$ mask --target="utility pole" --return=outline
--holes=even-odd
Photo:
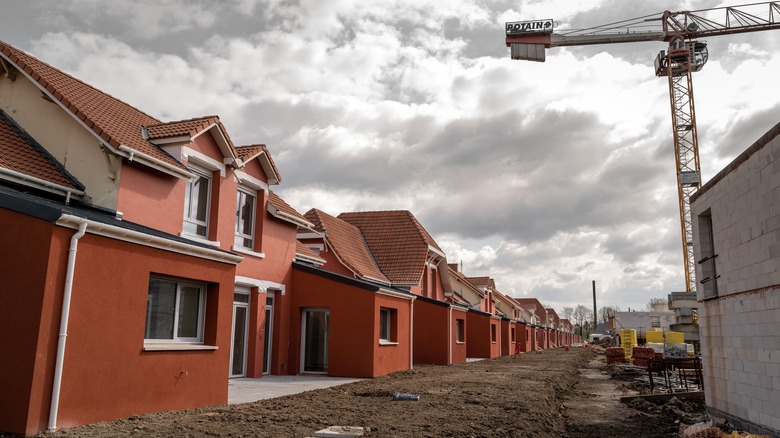
[[[596,302],[596,285],[595,280],[592,281],[593,297],[594,321],[594,332],[598,323],[597,305]]]

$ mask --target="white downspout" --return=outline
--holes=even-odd
[[[63,363],[66,343],[68,322],[70,307],[78,241],[86,233],[87,223],[81,222],[77,232],[71,237],[68,257],[61,315],[60,328],[57,349],[51,401],[48,428],[48,432],[54,432],[56,428],[62,377]]]
[[[450,305],[448,315],[448,333],[449,331],[448,340],[448,350],[449,360],[447,364],[452,365],[453,361],[452,359],[453,351],[452,324],[452,312],[454,306]]]
[[[412,299],[410,301],[410,332],[409,336],[410,346],[410,352],[409,369],[413,369],[413,341],[414,319],[414,304],[416,297],[412,295]]]

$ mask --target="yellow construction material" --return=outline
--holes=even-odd
[[[622,329],[620,331],[621,345],[624,347],[632,347],[637,345],[637,337],[635,329]]]
[[[666,344],[683,344],[685,343],[684,336],[684,332],[668,331],[666,333]]]
[[[649,343],[663,343],[663,332],[659,330],[658,331],[654,330],[652,331],[648,331],[646,334],[646,342]]]

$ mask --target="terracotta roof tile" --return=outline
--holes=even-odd
[[[185,136],[193,137],[213,125],[219,123],[219,118],[214,115],[207,116],[178,121],[175,121],[146,126],[149,139],[165,138],[168,137]]]
[[[296,240],[296,255],[300,255],[305,257],[309,259],[315,260],[323,264],[327,261],[323,259],[317,254],[309,248],[299,241]]]
[[[291,216],[300,221],[304,223],[309,223],[308,219],[302,215],[274,192],[269,190],[268,203],[270,204],[279,211]]]
[[[265,144],[257,144],[255,145],[247,145],[236,147],[236,151],[237,155],[243,162],[247,162],[260,156],[264,153],[275,175],[277,182],[281,182],[281,176],[270,153]]]
[[[418,284],[422,278],[428,253],[428,244],[440,251],[441,250],[433,239],[409,211],[370,211],[368,212],[353,212],[340,214],[338,218],[355,225],[361,230],[382,272],[395,284]]]
[[[315,225],[315,230],[326,234],[326,239],[330,247],[343,264],[360,278],[377,281],[390,284],[392,282],[383,274],[373,256],[360,229],[349,223],[316,209],[311,209],[304,216]]]
[[[97,135],[104,139],[107,143],[116,148],[122,145],[175,167],[185,169],[186,167],[163,150],[143,138],[142,127],[161,124],[159,120],[110,95],[91,86],[35,58],[20,50],[0,41],[0,53],[39,84]]]
[[[28,134],[11,119],[4,111],[0,110],[0,167],[12,171],[37,178],[62,187],[80,191],[84,191],[84,186],[74,177],[50,154]]]

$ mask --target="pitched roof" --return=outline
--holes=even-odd
[[[256,144],[254,145],[249,145],[239,146],[235,148],[238,157],[245,163],[262,156],[267,159],[260,162],[263,167],[264,171],[269,178],[269,181],[273,180],[275,184],[280,183],[282,179],[278,169],[275,164],[265,144]]]
[[[303,226],[309,228],[313,226],[307,219],[275,193],[269,190],[268,202],[267,209],[270,214],[280,219],[291,223],[298,226]]]
[[[220,123],[218,116],[212,115],[178,121],[174,121],[145,126],[147,130],[147,137],[151,139],[166,138],[170,137],[185,136],[194,137],[215,124]]]
[[[341,262],[359,278],[377,281],[388,284],[392,283],[382,272],[376,262],[360,230],[351,224],[317,209],[311,209],[304,216],[313,224],[316,231],[324,232],[327,243]]]
[[[318,265],[318,266],[326,263],[326,260],[323,259],[313,251],[302,243],[296,239],[296,259],[299,261],[306,262]]]
[[[442,254],[444,253],[429,234],[409,211],[375,211],[342,213],[337,217],[354,225],[361,230],[382,272],[395,284],[418,284],[421,280],[430,246]]]
[[[488,288],[495,289],[495,284],[493,279],[489,277],[485,276],[486,277],[466,277],[467,280],[477,288]]]
[[[85,187],[74,177],[44,148],[25,131],[15,123],[13,119],[0,109],[0,172],[16,180],[18,174],[35,178],[42,182],[32,182],[37,186],[41,186],[45,189],[54,189],[59,192],[83,192]],[[46,184],[47,183],[57,187],[52,187]]]
[[[124,146],[140,154],[146,155],[170,168],[186,172],[186,167],[166,152],[144,138],[141,127],[160,124],[159,120],[110,95],[79,80],[35,58],[20,50],[0,41],[0,54],[18,69],[22,71],[72,114],[104,141],[115,149]]]
[[[453,268],[453,265],[457,268],[457,264],[452,264],[448,264],[448,268],[450,275],[455,276],[459,281],[478,295],[478,296],[483,297],[485,296],[485,293],[477,287],[464,275],[456,269]]]

